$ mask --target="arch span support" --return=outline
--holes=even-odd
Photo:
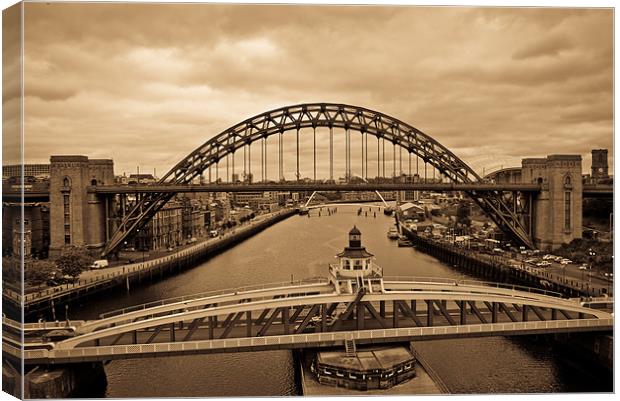
[[[225,130],[209,140],[180,161],[160,180],[160,184],[187,184],[200,176],[202,172],[239,150],[252,143],[276,135],[291,131],[299,135],[300,129],[324,127],[344,129],[348,138],[351,132],[359,132],[364,138],[370,135],[388,142],[403,149],[411,155],[415,155],[434,168],[451,181],[457,183],[469,183],[481,181],[479,175],[451,151],[431,137],[407,123],[382,113],[361,107],[343,104],[323,103],[313,103],[288,106],[272,110],[247,119]],[[142,197],[123,219],[110,238],[103,251],[104,256],[118,249],[125,239],[134,234],[148,222],[174,195],[166,193],[151,193]],[[480,195],[472,191],[467,193],[498,226],[522,245],[533,247],[530,237],[516,214],[504,201],[500,192],[486,192]]]

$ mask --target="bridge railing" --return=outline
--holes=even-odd
[[[271,283],[262,284],[217,290],[192,294],[188,295],[169,298],[124,308],[111,311],[100,314],[101,319],[117,316],[140,310],[144,310],[149,308],[183,302],[220,295],[241,293],[253,291],[289,287],[294,286],[318,284],[329,284],[328,280],[324,278],[315,278],[311,279]]]
[[[492,287],[539,294],[553,297],[562,298],[562,294],[558,292],[531,287],[511,284],[485,281],[480,280],[460,279],[456,279],[433,277],[393,276],[385,276],[383,281],[415,282],[422,283],[455,285],[453,286],[464,285],[468,285],[486,287]]]
[[[325,344],[331,345],[352,337],[359,342],[370,342],[377,340],[394,339],[400,341],[408,338],[442,336],[454,336],[513,335],[522,332],[538,332],[547,333],[557,331],[567,331],[586,328],[607,330],[613,328],[613,319],[576,319],[572,320],[515,322],[476,324],[449,326],[417,327],[363,330],[281,335],[192,341],[185,342],[118,345],[106,345],[90,347],[79,347],[71,349],[38,349],[26,350],[22,353],[20,349],[3,342],[3,351],[17,358],[29,360],[49,361],[79,359],[99,356],[103,359],[112,359],[120,357],[126,359],[131,355],[139,355],[163,353],[168,354],[188,352],[194,354],[201,351],[212,352],[217,349],[228,349],[236,351],[243,348],[271,346],[275,348],[286,346],[305,345],[312,344],[316,345]]]

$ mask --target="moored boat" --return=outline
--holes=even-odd
[[[413,245],[413,244],[406,236],[402,235],[400,235],[398,239],[398,246],[401,247],[412,247]]]
[[[397,239],[399,238],[399,234],[398,229],[394,226],[392,226],[389,230],[387,234],[387,235],[389,239]]]

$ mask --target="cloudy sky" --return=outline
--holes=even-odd
[[[253,115],[282,106],[307,102],[335,102],[363,106],[399,118],[438,140],[480,172],[520,164],[521,158],[561,153],[582,154],[585,170],[589,170],[591,148],[612,148],[612,26],[611,9],[551,9],[292,6],[117,4],[60,4],[28,3],[25,7],[25,125],[27,162],[47,162],[51,154],[84,154],[94,158],[114,158],[116,173],[156,170],[160,176],[184,156],[217,133]],[[4,110],[16,110],[18,92],[5,85]],[[5,114],[4,137],[18,126],[10,113]],[[291,168],[295,159],[288,151],[285,163]],[[253,163],[259,164],[260,150],[253,151]]]

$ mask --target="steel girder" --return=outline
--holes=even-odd
[[[589,319],[594,318],[585,309],[575,306],[569,311],[561,306],[552,309],[527,303],[511,303],[510,297],[505,297],[505,301],[496,300],[488,301],[472,300],[467,297],[461,300],[446,300],[437,294],[429,294],[428,299],[418,300],[419,307],[406,298],[387,301],[377,309],[379,301],[321,302],[292,306],[283,300],[281,306],[255,310],[248,309],[220,313],[221,320],[214,319],[215,315],[201,316],[189,320],[181,315],[165,321],[155,317],[138,325],[117,326],[116,330],[97,331],[84,335],[91,338],[80,341],[80,336],[64,341],[73,343],[71,347],[62,346],[63,342],[57,344],[57,349],[70,349],[75,347],[124,344],[148,344],[166,342],[182,342],[232,338],[276,336],[294,334],[416,327],[434,327],[515,322]],[[268,316],[265,320],[256,317],[259,312],[261,316]],[[331,323],[326,322],[330,315]],[[338,313],[338,308],[344,312]]]
[[[211,139],[199,147],[178,163],[160,180],[159,184],[186,184],[201,175],[203,171],[229,155],[258,140],[288,131],[320,127],[339,128],[369,134],[388,141],[405,149],[431,165],[453,182],[460,183],[477,182],[481,179],[477,173],[447,148],[428,135],[408,124],[379,112],[356,106],[341,104],[316,103],[289,106],[269,111],[250,118],[231,127]],[[102,253],[103,257],[116,250],[126,238],[144,226],[174,195],[169,193],[150,193],[142,197],[123,219],[107,243]],[[473,191],[467,193],[496,224],[503,231],[520,243],[531,248],[533,244],[530,237],[517,216],[503,201],[501,192],[487,192],[478,194]]]

